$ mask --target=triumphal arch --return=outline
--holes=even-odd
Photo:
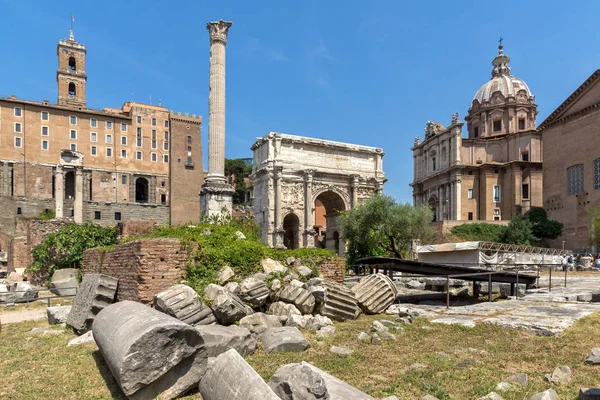
[[[313,247],[321,247],[333,250],[342,256],[345,250],[339,218],[340,213],[354,207],[362,200],[382,191],[385,180],[382,166],[383,150],[378,148],[271,132],[253,143],[254,161],[252,179],[254,194],[254,210],[255,220],[260,227],[263,241],[270,246],[291,249]]]

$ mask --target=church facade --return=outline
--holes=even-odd
[[[511,75],[510,60],[500,44],[498,54],[493,60],[492,78],[476,92],[466,117],[466,132],[463,132],[464,122],[460,121],[458,113],[452,116],[450,126],[444,127],[441,123],[428,121],[423,142],[416,136],[412,149],[414,162],[413,201],[415,207],[426,203],[433,209],[435,221],[448,220],[464,220],[501,221],[526,212],[532,207],[542,206],[542,143],[541,134],[536,128],[537,105],[534,97],[525,82]]]

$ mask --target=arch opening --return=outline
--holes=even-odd
[[[148,202],[149,190],[148,191],[149,184],[147,179],[142,177],[138,178],[137,179],[135,185],[135,201],[139,203],[146,203]]]
[[[433,221],[431,222],[436,222],[438,213],[437,214],[438,208],[438,201],[437,197],[433,196],[428,200],[428,204],[431,209],[433,213]]]
[[[75,199],[75,173],[72,171],[70,171],[65,174],[65,178],[64,193],[65,199]]]
[[[314,203],[315,211],[313,216],[314,228],[317,233],[315,246],[335,251],[339,255],[345,255],[345,243],[340,233],[341,229],[340,213],[346,210],[346,205],[342,197],[336,192],[329,190],[318,195]]]
[[[76,94],[76,87],[75,83],[71,82],[70,82],[68,86],[68,90],[69,96],[75,96]]]
[[[69,71],[75,71],[76,69],[76,61],[75,57],[71,56],[72,57],[69,57],[68,67]]]
[[[291,213],[284,217],[283,221],[284,239],[284,244],[287,249],[295,249],[299,248],[299,232],[300,222],[298,216],[292,213]]]

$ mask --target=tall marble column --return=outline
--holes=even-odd
[[[224,173],[225,147],[225,70],[226,54],[225,50],[229,29],[233,23],[221,20],[207,23],[210,39],[209,95],[208,150],[208,174],[200,191],[201,211],[202,216],[220,216],[223,212],[232,213],[232,199],[234,191],[231,185],[227,183]]]
[[[55,214],[56,218],[64,218],[64,171],[62,165],[57,165],[55,173],[55,194],[54,192],[55,200]]]
[[[75,170],[75,189],[74,212],[74,222],[79,224],[83,223],[83,172],[82,167],[77,167]]]
[[[314,247],[314,238],[316,234],[313,228],[314,224],[313,220],[314,204],[312,200],[312,194],[313,170],[306,170],[305,173],[305,192],[304,205],[305,203],[304,212],[305,212],[304,219],[304,248],[310,248]]]

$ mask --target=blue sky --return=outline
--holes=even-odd
[[[220,19],[233,20],[227,47],[227,122],[226,157],[252,157],[249,149],[255,138],[274,131],[381,147],[385,150],[384,169],[388,180],[384,191],[402,202],[411,201],[412,157],[411,148],[415,136],[421,135],[428,119],[448,124],[454,111],[465,117],[475,91],[490,78],[491,60],[496,55],[498,37],[503,37],[513,74],[526,81],[536,98],[539,124],[600,65],[598,17],[600,2],[590,1],[414,2],[398,1],[204,1],[16,1],[0,0],[0,32],[4,57],[0,65],[0,97],[14,94],[24,99],[56,101],[56,42],[68,36],[71,8],[75,13],[75,37],[87,46],[88,106],[93,108],[120,107],[124,101],[159,102],[172,110],[204,115],[203,143],[206,150],[209,40],[205,22]]]

